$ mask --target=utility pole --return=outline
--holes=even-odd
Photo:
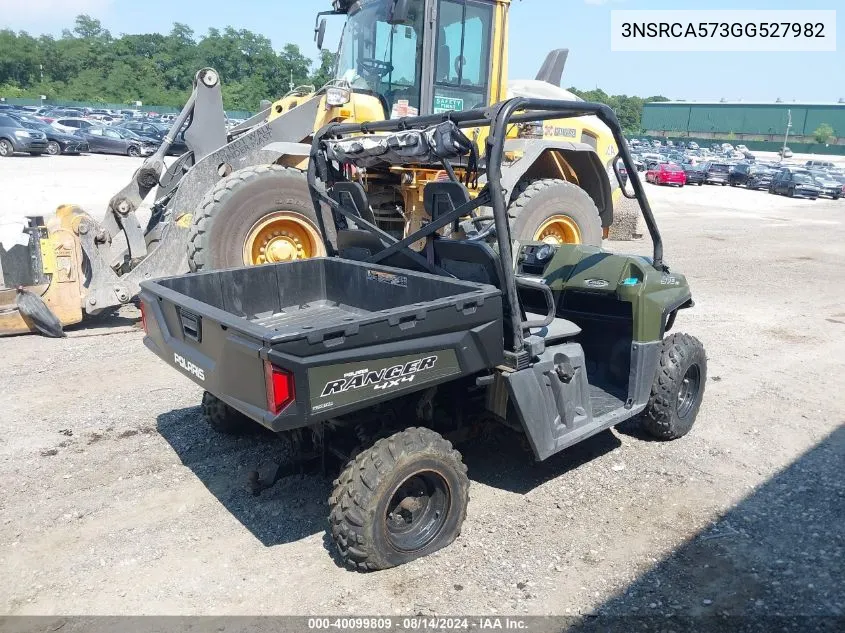
[[[791,109],[788,109],[788,120],[786,129],[784,142],[783,149],[781,153],[781,162],[783,161],[787,147],[787,144],[789,132],[792,126]]]
[[[289,90],[292,91],[293,91],[294,88],[293,71],[291,68],[290,75]]]

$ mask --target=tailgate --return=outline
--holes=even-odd
[[[266,349],[262,342],[261,329],[232,315],[157,284],[149,284],[144,282],[140,296],[146,334],[144,341],[145,346],[170,365],[204,389],[255,420],[266,424],[274,417],[267,411],[267,397],[262,352]]]

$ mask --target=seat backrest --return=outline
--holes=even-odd
[[[350,211],[354,210],[359,217],[373,224],[375,223],[375,219],[370,207],[366,193],[363,187],[359,182],[337,182],[332,186],[330,194],[335,201],[349,209]]]
[[[433,242],[433,249],[436,264],[459,279],[472,282],[489,284],[501,289],[502,285],[501,281],[502,277],[500,258],[487,243],[463,240],[440,239]]]
[[[431,219],[435,220],[469,202],[471,198],[468,190],[463,184],[452,181],[435,181],[427,184],[423,191],[423,199],[424,207]]]

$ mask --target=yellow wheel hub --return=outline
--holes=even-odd
[[[575,220],[568,216],[564,215],[554,215],[549,218],[539,227],[534,236],[534,241],[541,241],[551,245],[572,244],[582,244],[581,232],[579,227]]]
[[[243,255],[244,265],[255,265],[286,262],[326,255],[326,251],[318,230],[303,216],[292,212],[280,211],[265,216],[250,229],[245,240]]]

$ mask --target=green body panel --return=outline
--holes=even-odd
[[[691,293],[686,279],[683,275],[672,272],[668,273],[656,270],[647,259],[639,256],[612,254],[598,248],[580,245],[564,245],[559,247],[543,273],[543,277],[555,296],[558,306],[568,290],[614,296],[619,301],[632,304],[633,340],[639,342],[659,341],[662,337],[666,319],[673,310],[690,301]]]

